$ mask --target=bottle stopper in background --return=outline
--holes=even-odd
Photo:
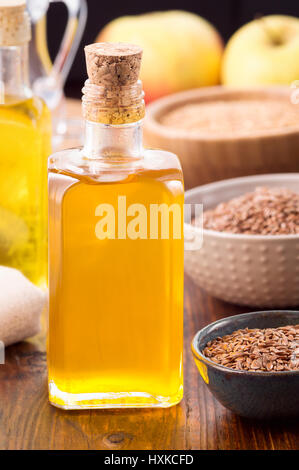
[[[15,46],[24,44],[29,42],[31,38],[31,28],[29,15],[26,10],[26,0],[0,0],[0,46]]]

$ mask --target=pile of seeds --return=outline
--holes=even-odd
[[[204,212],[204,228],[222,232],[228,232],[238,234],[255,234],[268,235],[299,234],[299,194],[284,188],[272,188],[258,187],[254,192],[245,194],[241,196],[220,204],[214,209]]]
[[[207,343],[205,348],[202,353],[214,362],[221,365],[235,370],[260,371],[290,371],[299,370],[299,324],[276,328],[258,329],[248,329],[238,330],[229,335],[223,337],[219,337]]]
[[[184,105],[173,108],[161,116],[160,120],[163,125],[197,135],[201,134],[215,136],[222,135],[226,137],[232,135],[244,134],[251,135],[256,132],[294,127],[298,127],[298,113],[296,107],[287,99],[266,99],[268,100],[254,99],[245,99],[237,100],[233,99],[215,100],[208,99],[207,101],[202,100],[198,102],[188,103]]]

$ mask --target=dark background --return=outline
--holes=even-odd
[[[83,46],[93,42],[101,28],[110,21],[120,16],[137,14],[156,10],[183,9],[199,14],[208,20],[218,29],[225,41],[242,25],[252,20],[258,15],[279,14],[299,16],[299,0],[199,0],[195,1],[185,0],[184,2],[175,0],[164,1],[150,0],[119,1],[87,0],[88,6],[88,21],[86,30],[66,85],[66,96],[80,97],[83,83],[86,77]],[[51,57],[55,56],[66,20],[66,12],[64,6],[60,4],[50,6],[48,29],[49,45]]]

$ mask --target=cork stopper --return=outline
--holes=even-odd
[[[119,87],[131,85],[137,82],[139,76],[142,54],[142,50],[139,46],[125,43],[95,43],[85,47],[86,62],[87,66],[87,71],[90,83],[100,86]]]
[[[29,15],[26,10],[26,0],[0,0],[0,46],[15,46],[24,44],[30,41],[31,37],[31,31]]]

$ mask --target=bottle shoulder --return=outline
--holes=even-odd
[[[48,166],[50,172],[61,173],[78,179],[87,178],[95,182],[116,181],[130,175],[141,174],[150,176],[158,173],[168,179],[176,179],[183,182],[183,178],[181,166],[178,157],[174,154],[163,150],[145,149],[141,157],[137,159],[126,158],[122,156],[111,158],[88,159],[84,157],[84,152],[82,148],[76,148],[57,152],[50,156]]]
[[[154,149],[145,149],[145,158],[149,165],[153,165],[161,166],[167,168],[174,168],[178,170],[178,171],[182,171],[182,169],[180,161],[177,155],[171,152],[165,151],[166,150]]]

